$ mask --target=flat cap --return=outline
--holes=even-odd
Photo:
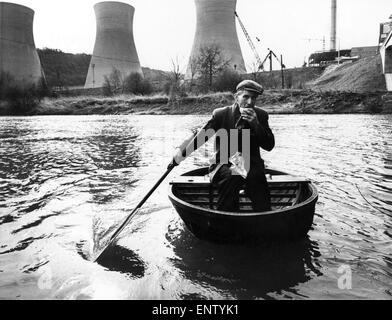
[[[256,82],[251,80],[244,80],[238,84],[236,90],[237,92],[240,91],[244,90],[253,92],[259,95],[262,95],[264,90],[262,86]]]

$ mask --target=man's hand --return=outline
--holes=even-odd
[[[176,149],[174,153],[173,158],[171,162],[168,166],[168,169],[172,169],[180,164],[185,159],[182,155],[182,152],[180,148],[176,148]]]
[[[252,129],[256,130],[259,125],[259,123],[256,112],[253,108],[245,108],[241,109],[241,117],[249,123]]]
[[[184,161],[185,160],[184,155],[183,157],[182,152],[180,148],[176,148],[173,158],[173,159],[178,166],[182,161]]]

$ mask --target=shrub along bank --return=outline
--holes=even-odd
[[[214,109],[232,104],[234,100],[230,92],[194,96],[180,97],[173,99],[166,95],[142,96],[121,95],[112,97],[86,97],[46,98],[28,114],[32,115],[80,115],[103,114],[148,114],[152,115],[173,114],[211,114]],[[272,114],[332,114],[355,113],[392,113],[392,95],[384,92],[363,93],[345,92],[318,92],[307,90],[266,90],[264,95],[257,100],[257,105]]]

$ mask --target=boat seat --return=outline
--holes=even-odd
[[[173,179],[170,183],[172,185],[185,184],[190,185],[194,185],[207,186],[211,184],[210,179],[208,175],[203,176],[179,176]],[[306,178],[302,177],[287,175],[267,175],[267,183],[306,183],[310,182],[310,180]]]
[[[310,180],[302,177],[287,175],[267,175],[267,181],[269,185],[271,194],[271,202],[272,206],[278,209],[284,208],[288,206],[293,206],[298,203],[302,187],[303,184],[310,183]],[[191,202],[196,205],[205,205],[211,209],[214,209],[218,194],[216,187],[211,183],[208,175],[203,176],[179,176],[173,179],[169,184],[184,190],[193,190],[187,193],[189,197],[193,198]],[[239,191],[240,202],[243,208],[241,210],[245,212],[252,212],[250,201],[243,186]],[[201,197],[204,199],[194,199],[195,196]]]
[[[200,186],[204,185],[206,186],[210,184],[210,179],[208,175],[204,175],[206,176],[179,176],[173,179],[170,183],[172,185],[182,184],[193,185],[200,185]]]

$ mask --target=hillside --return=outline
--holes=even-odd
[[[89,65],[91,59],[91,55],[83,54],[75,54],[65,53],[59,50],[45,48],[43,49],[38,49],[38,52],[48,85],[51,87],[67,87],[80,86],[84,85]]]
[[[91,55],[85,54],[77,54],[65,53],[60,50],[45,48],[43,49],[38,49],[38,52],[45,75],[49,87],[79,87],[84,86],[91,58]],[[147,68],[141,67],[145,77],[152,82],[162,82],[165,78],[168,72]]]
[[[380,55],[362,59],[352,63],[346,63],[339,65],[332,65],[327,68],[322,75],[315,80],[307,83],[305,88],[318,91],[337,91],[356,92],[360,93],[369,92],[386,91],[386,87],[384,75],[382,73],[382,64]]]
[[[304,88],[317,91],[330,91],[365,92],[386,91],[385,79],[382,74],[381,57],[378,55],[374,57],[365,58],[353,63],[346,63],[339,65],[332,65],[325,69],[320,67],[308,68],[287,69],[285,72],[285,81],[286,87],[293,89],[300,89]],[[50,87],[61,87],[65,88],[76,87],[83,87],[85,82],[91,58],[91,55],[85,54],[75,54],[65,53],[59,50],[45,48],[38,51],[45,74],[47,82]],[[279,88],[281,85],[281,74],[279,70],[271,73],[267,72],[262,72],[257,75],[258,80],[268,89]],[[154,86],[160,89],[167,79],[168,72],[164,71],[147,68],[142,68],[145,78],[154,84]]]
[[[308,82],[313,81],[322,75],[326,67],[305,67],[303,68],[290,68],[284,70],[284,84],[286,89],[303,89]],[[263,85],[265,89],[278,89],[282,88],[282,74],[281,70],[274,70],[271,72],[267,71],[256,73],[247,74],[247,78],[255,80]]]

